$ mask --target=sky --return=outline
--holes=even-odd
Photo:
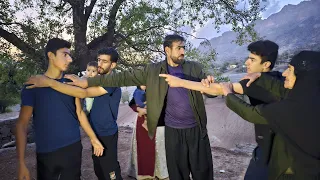
[[[204,27],[198,27],[195,32],[191,32],[191,28],[185,27],[183,30],[192,34],[197,37],[202,38],[212,39],[212,38],[220,36],[223,33],[231,30],[231,26],[227,25],[221,26],[220,31],[221,32],[217,32],[217,31],[212,24],[213,20],[209,20],[205,25]],[[266,10],[261,13],[262,20],[267,18],[271,15],[280,11],[284,6],[289,4],[296,5],[305,0],[261,0],[263,4],[266,8],[264,9]],[[187,39],[192,42],[193,45],[197,47],[203,40],[199,39],[191,38]],[[243,4],[238,5],[243,7]]]

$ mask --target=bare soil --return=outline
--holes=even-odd
[[[208,117],[208,132],[211,143],[212,154],[213,158],[214,174],[215,180],[238,180],[242,179],[251,157],[250,153],[254,147],[254,136],[253,126],[249,123],[246,122],[229,110],[224,104],[223,99],[219,98],[207,99],[206,105]],[[132,131],[135,114],[127,105],[120,105],[118,120],[119,130],[118,155],[121,168],[122,168],[122,177],[126,180],[134,179],[127,176],[127,169],[129,162],[129,156],[131,147]],[[0,180],[17,180],[17,159],[15,147],[12,148],[0,149]],[[91,155],[91,146],[88,137],[82,132],[83,155],[82,158],[82,180],[97,180],[94,173]],[[26,151],[26,162],[31,174],[32,179],[36,179],[36,169],[35,148],[35,144],[28,144]],[[220,173],[220,170],[224,170],[224,173]]]

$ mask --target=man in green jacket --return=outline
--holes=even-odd
[[[173,88],[169,87],[165,80],[158,75],[161,74],[170,74],[185,79],[199,82],[206,78],[210,81],[214,79],[211,75],[207,77],[198,63],[184,60],[185,44],[185,39],[178,35],[166,35],[163,46],[166,54],[166,60],[156,63],[149,64],[142,69],[137,69],[109,75],[98,76],[86,79],[77,77],[74,75],[65,75],[74,82],[68,83],[84,88],[97,86],[110,87],[135,86],[146,85],[148,88],[146,94],[148,105],[148,112],[147,116],[149,137],[154,138],[156,127],[160,125],[165,125],[165,140],[167,164],[170,179],[177,180],[189,179],[190,171],[194,180],[209,180],[213,179],[213,170],[211,149],[206,127],[207,123],[206,113],[202,94],[197,91],[188,90],[184,88]],[[33,77],[33,82],[28,82],[40,87],[42,82]]]

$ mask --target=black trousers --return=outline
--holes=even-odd
[[[268,167],[267,165],[262,163],[261,160],[262,153],[260,147],[258,147],[260,146],[256,147],[253,153],[253,154],[252,158],[248,167],[245,175],[244,180],[268,180]]]
[[[81,172],[82,147],[81,141],[74,143],[65,147],[59,149],[53,152],[47,153],[37,153],[37,179],[40,180],[80,180]]]
[[[209,140],[207,134],[203,139],[201,136],[200,128],[197,126],[193,128],[183,129],[177,129],[165,126],[165,143],[167,166],[170,179],[175,180],[186,180],[190,179],[190,172],[192,175],[193,180],[213,180],[213,169],[211,149]]]
[[[117,155],[118,133],[118,132],[113,135],[107,136],[99,136],[98,138],[104,147],[104,151],[102,156],[98,157],[93,154],[92,157],[94,165],[94,169],[95,173],[99,180],[122,180],[121,173],[121,171],[117,156]]]

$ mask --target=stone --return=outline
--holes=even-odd
[[[9,125],[14,125],[17,119],[13,119],[15,120],[8,120],[4,121],[4,124]]]
[[[2,139],[1,142],[1,144],[5,144],[11,141],[9,140],[11,139]]]
[[[6,144],[2,145],[1,149],[2,148],[15,147],[16,146],[16,142],[14,141],[10,141],[12,142],[4,143]]]
[[[2,126],[4,127],[0,128],[0,134],[3,138],[3,136],[8,136],[9,133],[10,135],[10,128],[7,126]]]

